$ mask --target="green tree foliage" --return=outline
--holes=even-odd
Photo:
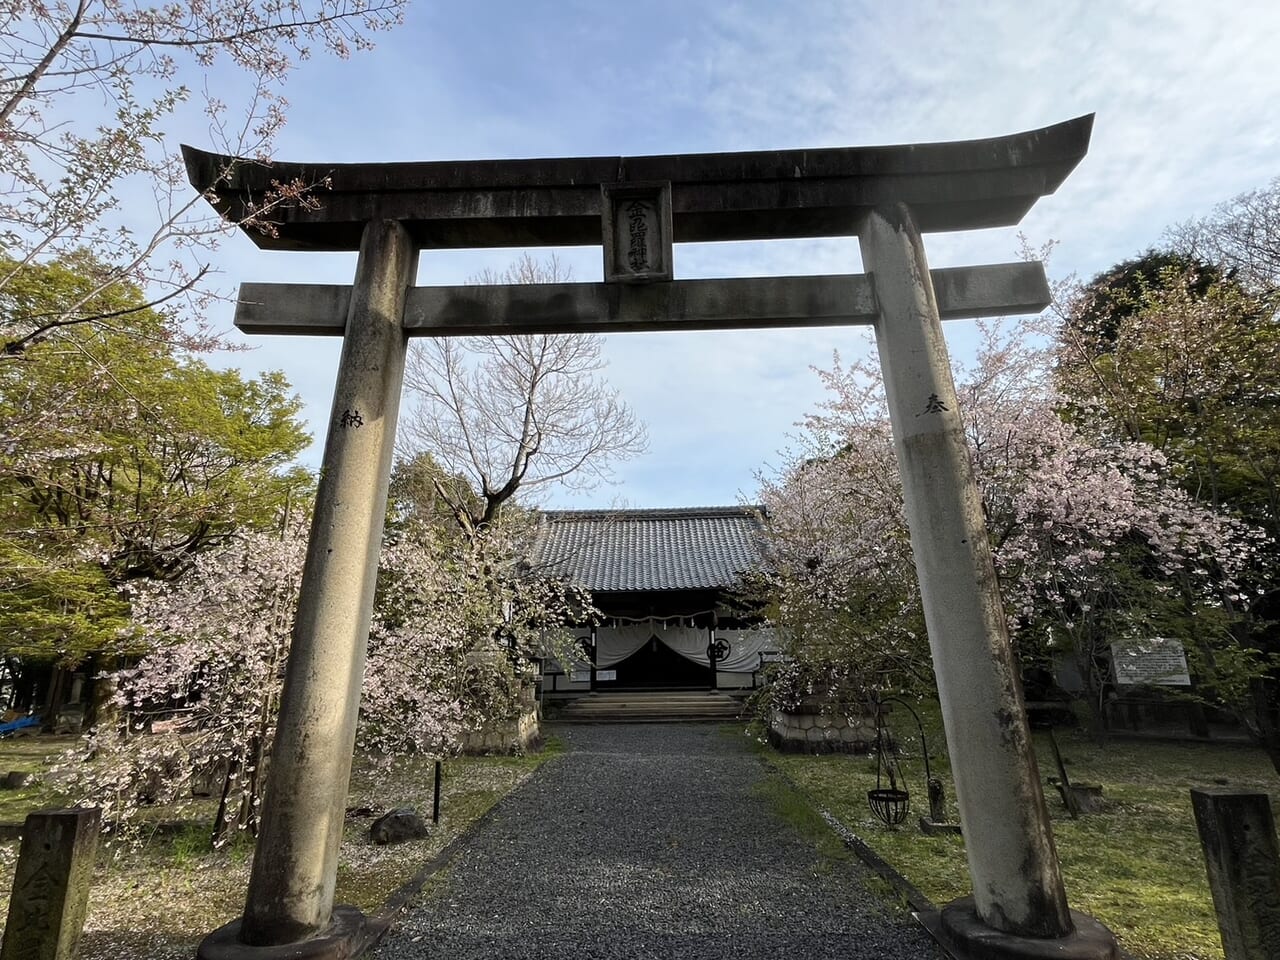
[[[1275,534],[1280,516],[1280,326],[1266,301],[1250,295],[1218,269],[1172,254],[1151,254],[1102,274],[1081,290],[1068,308],[1059,367],[1061,388],[1075,414],[1127,439],[1145,441],[1169,456],[1190,493],[1217,506],[1228,506]],[[1134,264],[1157,266],[1155,274]]]
[[[0,636],[7,638],[3,645],[6,656],[28,661],[46,661],[63,668],[73,668],[92,652],[111,649],[128,650],[131,631],[128,604],[119,598],[99,565],[72,557],[63,559],[27,553],[19,543],[7,539],[0,542]]]
[[[1114,348],[1121,323],[1142,309],[1145,298],[1153,291],[1175,281],[1184,285],[1193,296],[1203,296],[1211,285],[1224,279],[1221,271],[1191,255],[1176,251],[1150,249],[1140,256],[1122,262],[1095,277],[1092,281],[1074,292],[1065,334],[1079,339],[1078,348],[1090,356],[1105,354]]]
[[[394,466],[390,480],[388,502],[388,532],[391,536],[408,527],[423,525],[433,528],[443,537],[453,530],[460,536],[468,529],[467,519],[483,508],[483,501],[474,493],[465,476],[449,474],[430,453],[421,452],[397,461]]]
[[[1280,328],[1273,302],[1258,285],[1239,282],[1233,263],[1205,263],[1186,251],[1152,252],[1102,273],[1067,302],[1058,367],[1059,384],[1072,419],[1096,433],[1151,444],[1167,458],[1181,486],[1198,501],[1233,514],[1266,531],[1274,542],[1280,533]],[[1235,712],[1280,766],[1280,686],[1275,669],[1280,660],[1280,584],[1274,563],[1263,557],[1237,589],[1221,595],[1219,623],[1200,622],[1198,635],[1186,636],[1202,694]],[[1226,633],[1231,643],[1205,642]],[[1178,588],[1189,596],[1195,584],[1182,583]]]
[[[297,417],[301,405],[278,372],[248,380],[235,370],[216,370],[175,348],[168,334],[168,319],[145,307],[142,291],[115,283],[92,295],[91,308],[112,320],[67,328],[57,337],[26,346],[21,360],[0,365],[0,635],[6,651],[72,666],[121,636],[125,611],[115,594],[119,584],[134,578],[169,579],[182,575],[195,555],[239,528],[271,522],[292,490],[309,485],[306,475],[289,466],[309,439]],[[33,282],[9,287],[0,302],[0,325],[14,308],[29,313],[56,313],[64,300],[81,298],[96,286],[97,260],[82,252],[24,273]]]

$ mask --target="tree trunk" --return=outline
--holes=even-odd
[[[101,669],[96,656],[92,656],[86,663],[86,676],[83,694],[84,714],[82,725],[82,731],[88,731],[94,728],[98,723],[101,709],[102,692],[110,686],[100,678]]]
[[[6,710],[16,709],[19,698],[21,675],[21,665],[18,659],[6,656],[3,660],[3,665],[7,680],[6,696],[4,706]]]
[[[265,732],[259,732],[250,742],[247,754],[251,768],[246,775],[246,782],[243,788],[239,824],[245,827],[252,836],[256,837],[258,828],[258,796],[264,781],[263,768],[266,761],[266,739]]]
[[[1280,774],[1280,684],[1275,676],[1269,675],[1253,679],[1250,684],[1250,705],[1253,724],[1247,725],[1252,727],[1259,745],[1266,753],[1277,773]]]
[[[70,672],[62,668],[55,666],[52,671],[41,730],[42,733],[55,733],[58,716],[65,702]]]
[[[21,713],[28,713],[34,706],[36,691],[45,673],[42,664],[38,668],[16,659],[11,667],[11,672],[15,677],[15,689],[12,708]]]
[[[239,758],[232,758],[228,763],[211,837],[211,845],[216,847],[225,836],[230,826],[227,816],[228,800],[234,780],[240,768],[241,764]]]

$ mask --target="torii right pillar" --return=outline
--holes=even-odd
[[[864,265],[872,280],[879,308],[875,331],[904,491],[904,500],[964,834],[973,894],[941,909],[941,935],[956,952],[973,959],[1046,957],[1110,960],[1119,956],[1114,936],[1096,920],[1068,908],[1031,741],[1017,665],[1009,641],[1003,607],[924,248],[909,207],[900,203],[873,208],[858,232]]]

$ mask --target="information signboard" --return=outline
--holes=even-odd
[[[1149,638],[1145,639],[1120,642],[1111,645],[1114,670],[1116,682],[1121,685],[1136,685],[1145,684],[1179,686],[1191,686],[1191,680],[1184,649],[1180,641],[1167,638]]]

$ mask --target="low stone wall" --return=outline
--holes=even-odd
[[[522,753],[536,748],[541,740],[539,721],[536,710],[530,710],[504,722],[487,725],[464,734],[462,740],[462,753],[474,755]]]
[[[847,753],[864,754],[870,750],[876,739],[874,719],[871,715],[850,717],[828,714],[803,706],[796,712],[774,711],[768,728],[768,740],[775,749],[788,753]]]

